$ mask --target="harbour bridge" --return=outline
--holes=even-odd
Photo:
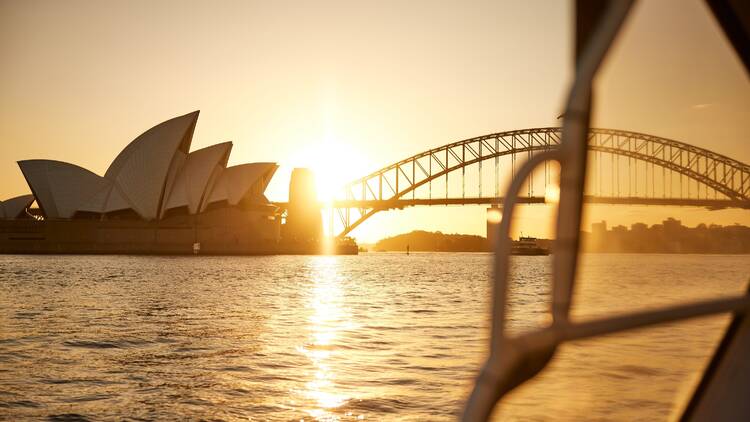
[[[379,211],[413,206],[503,204],[501,193],[503,176],[515,176],[515,171],[525,158],[531,158],[537,153],[558,148],[561,138],[561,127],[544,127],[500,132],[450,143],[406,158],[345,185],[340,195],[325,206],[337,214],[342,228],[338,236],[345,236]],[[584,198],[586,202],[604,204],[677,206],[697,206],[711,209],[750,208],[750,166],[726,156],[678,141],[630,131],[591,128],[588,137],[588,175]],[[532,204],[554,201],[557,169],[556,163],[548,162],[527,179],[528,186],[518,202]],[[289,204],[276,203],[283,209]]]

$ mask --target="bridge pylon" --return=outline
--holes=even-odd
[[[502,212],[503,210],[501,205],[496,204],[486,209],[486,236],[488,245],[493,251],[497,240],[497,236],[499,231],[500,223],[502,219]]]

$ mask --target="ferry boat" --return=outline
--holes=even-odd
[[[550,250],[539,245],[536,238],[532,237],[527,237],[521,236],[518,241],[512,241],[511,255],[523,255],[530,256],[543,255],[545,256],[550,254]]]

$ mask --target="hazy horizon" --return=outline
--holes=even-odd
[[[0,1],[0,52],[5,61],[0,73],[0,175],[3,181],[0,200],[29,192],[15,161],[32,158],[47,158],[71,162],[100,174],[129,141],[156,123],[200,108],[192,150],[230,139],[235,145],[229,162],[276,161],[282,166],[266,192],[270,200],[285,200],[290,168],[303,165],[318,171],[324,185],[352,180],[412,154],[453,141],[505,130],[557,125],[571,74],[572,11],[568,2],[475,2],[470,8],[463,2],[382,2],[371,4],[331,1],[318,3],[192,2],[26,2]],[[750,88],[743,68],[702,1],[639,2],[597,80],[593,126],[637,131],[683,141],[750,163],[750,150],[745,146],[750,130]],[[415,208],[378,214],[352,234],[364,243],[415,229],[485,235],[485,206]],[[613,224],[656,223],[672,215],[690,226],[701,223],[750,225],[747,210],[710,211],[698,208],[627,206],[589,206],[585,227],[604,218]],[[526,206],[515,230],[541,237],[550,237],[550,214],[548,206]]]

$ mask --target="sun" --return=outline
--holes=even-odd
[[[360,154],[348,143],[335,139],[329,139],[313,142],[302,148],[291,161],[292,167],[303,167],[311,169],[315,173],[317,197],[321,202],[326,203],[342,197],[345,184],[359,177],[364,176],[363,168],[360,164]]]

